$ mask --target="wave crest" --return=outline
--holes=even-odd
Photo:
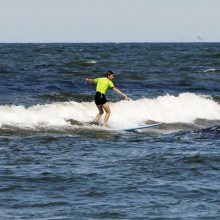
[[[220,104],[214,101],[211,97],[199,95],[192,93],[182,93],[177,96],[170,95],[160,96],[156,98],[144,98],[136,100],[126,101],[122,101],[115,103],[110,103],[111,111],[112,113],[109,122],[109,127],[120,128],[126,128],[143,124],[149,121],[169,123],[194,123],[197,119],[212,120],[220,120]],[[50,104],[32,106],[28,108],[24,106],[0,106],[0,110],[1,114],[0,119],[0,127],[7,125],[25,128],[44,127],[48,128],[53,127],[66,127],[71,126],[67,119],[72,119],[81,123],[86,123],[92,121],[97,113],[97,108],[93,102],[77,102],[72,101],[68,102],[58,102]]]

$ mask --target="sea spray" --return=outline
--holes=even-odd
[[[108,126],[115,128],[126,128],[145,124],[149,121],[169,123],[194,123],[196,119],[215,120],[220,120],[220,104],[211,99],[210,97],[199,95],[192,93],[182,93],[177,96],[170,95],[160,96],[156,98],[144,98],[135,100],[125,101],[124,100],[114,103],[110,103],[111,115]],[[76,102],[72,101],[70,102],[59,102],[50,104],[40,105],[40,104],[26,108],[23,106],[0,106],[1,115],[0,116],[0,126],[7,125],[13,126],[34,128],[35,127],[60,127],[71,126],[67,119],[72,119],[81,123],[91,122],[98,112],[98,110],[93,102]]]
[[[153,99],[145,98],[125,103],[125,102],[114,103],[112,107],[112,112],[115,112],[112,115],[111,122],[114,126],[118,126],[123,125],[123,127],[132,126],[136,126],[144,123],[149,120],[150,121],[169,123],[193,123],[197,119],[216,120],[220,120],[220,105],[216,102],[206,96],[198,95],[191,93],[183,93],[178,96],[169,95],[161,96]]]

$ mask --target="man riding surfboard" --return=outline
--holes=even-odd
[[[110,116],[111,112],[108,102],[105,96],[106,93],[109,88],[110,88],[120,95],[124,97],[126,101],[130,99],[122,92],[117,88],[114,85],[112,81],[114,78],[114,74],[112,71],[108,71],[105,75],[105,77],[98,78],[94,79],[86,78],[86,82],[96,84],[96,92],[94,100],[99,112],[95,118],[94,122],[92,123],[97,124],[104,112],[103,109],[105,110],[106,114],[104,120],[104,122],[102,126],[104,127],[106,126]]]

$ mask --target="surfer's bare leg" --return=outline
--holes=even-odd
[[[98,123],[99,119],[100,119],[104,112],[102,106],[103,105],[97,105],[97,109],[98,107],[99,112],[95,118],[94,123]]]
[[[111,113],[111,111],[108,103],[106,103],[101,107],[103,107],[106,113],[104,120],[103,128],[104,127],[106,127],[108,121]]]

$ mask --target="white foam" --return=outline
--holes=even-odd
[[[140,124],[148,120],[167,123],[193,123],[197,119],[220,120],[220,105],[208,97],[206,97],[190,93],[183,93],[178,96],[167,95],[158,97],[154,99],[150,99],[146,98],[130,102],[120,102],[112,105],[112,112],[116,112],[112,115],[111,122],[116,126],[124,125],[124,127],[131,126],[135,126]]]
[[[209,97],[198,95],[191,93],[183,93],[178,96],[167,95],[154,98],[146,98],[128,101],[122,101],[115,103],[110,103],[111,112],[112,112],[109,122],[109,126],[116,128],[125,128],[133,126],[137,126],[143,124],[148,120],[167,123],[192,123],[197,119],[216,120],[220,120],[220,105]],[[0,106],[0,127],[4,124],[9,125],[23,127],[63,127],[71,125],[65,119],[73,119],[82,122],[88,122],[92,121],[98,112],[94,102],[83,102],[81,103],[72,101],[70,102],[61,102],[50,104],[32,106],[28,108],[21,106]]]
[[[219,69],[212,68],[210,69],[202,71],[205,73],[208,72],[216,72],[220,71]]]
[[[90,60],[92,61],[88,61],[85,63],[90,64],[96,64],[98,62],[94,60]]]

